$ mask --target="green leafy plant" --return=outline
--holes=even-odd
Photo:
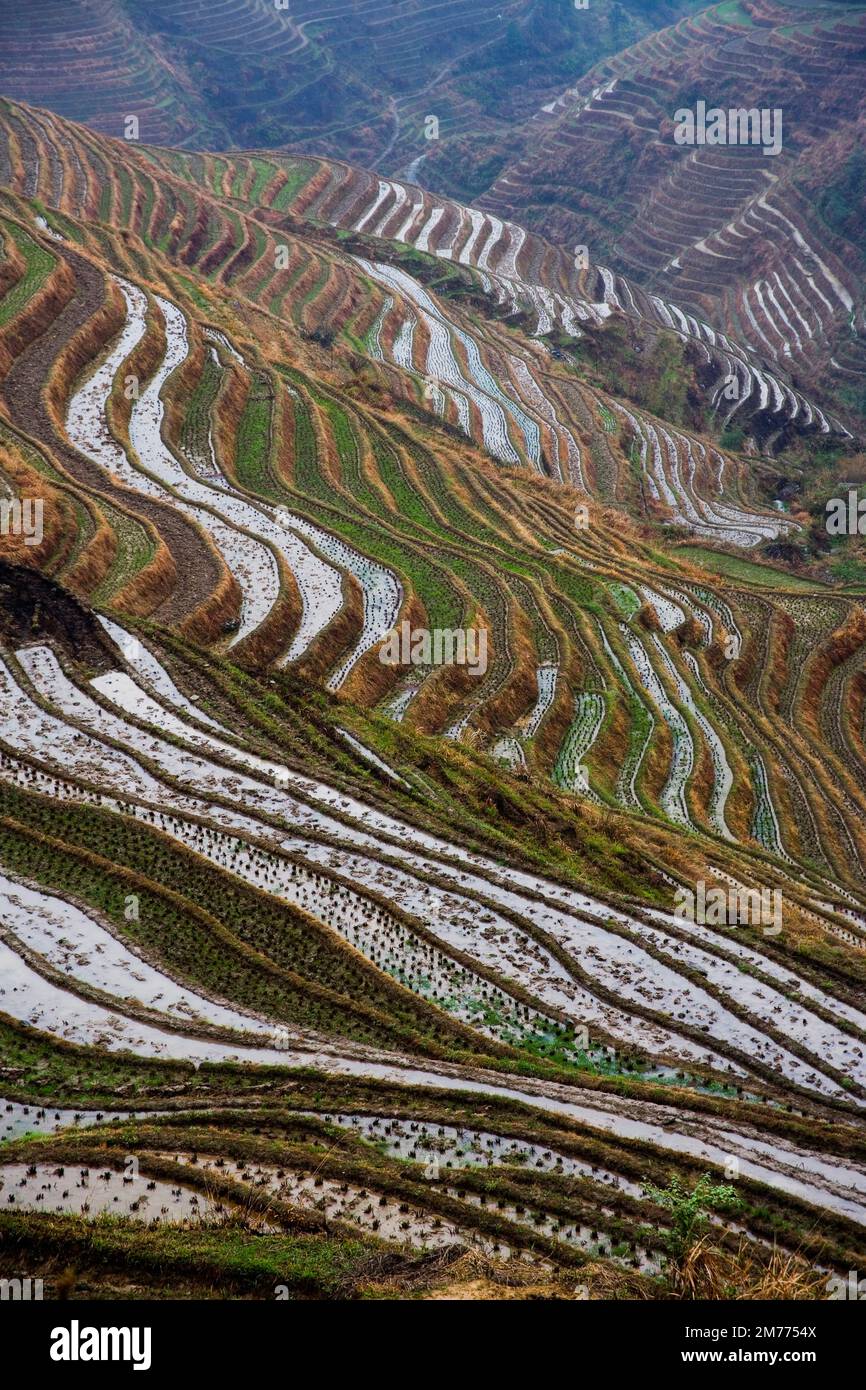
[[[661,1188],[651,1184],[645,1186],[645,1195],[671,1213],[671,1227],[665,1236],[670,1257],[678,1264],[683,1261],[702,1236],[711,1211],[726,1210],[739,1206],[739,1199],[731,1185],[714,1183],[711,1173],[707,1173],[690,1189],[676,1176],[671,1177],[667,1187]]]

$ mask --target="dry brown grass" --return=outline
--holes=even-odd
[[[0,229],[3,247],[3,258],[0,262],[0,296],[4,296],[26,273],[26,263],[13,237]]]
[[[581,664],[565,632],[561,629],[557,634],[562,661],[561,668],[562,675],[558,681],[555,699],[543,721],[535,741],[536,751],[543,766],[552,769],[556,761],[561,745],[574,717],[574,703],[573,692],[581,689],[583,684]]]
[[[711,756],[705,741],[701,739],[696,744],[696,753],[695,764],[688,788],[687,798],[693,814],[700,823],[708,823],[708,810],[715,781],[714,767]]]
[[[75,289],[75,279],[66,260],[60,259],[41,287],[28,301],[24,308],[0,329],[0,380],[5,377],[17,357],[54,322],[72,297]]]
[[[826,1298],[826,1274],[816,1271],[802,1255],[775,1247],[768,1253],[743,1237],[735,1252],[721,1251],[715,1246],[716,1232],[708,1232],[691,1247],[682,1260],[668,1267],[667,1275],[674,1297],[684,1300],[790,1301],[817,1300]]]
[[[178,584],[178,570],[169,548],[143,518],[135,517],[138,523],[146,526],[156,542],[156,552],[152,561],[113,597],[112,605],[118,612],[146,618],[154,612],[172,595]]]
[[[668,779],[672,765],[674,745],[673,738],[668,725],[658,711],[657,707],[646,693],[641,692],[645,703],[652,708],[655,720],[655,727],[638,775],[638,783],[642,780],[648,794],[657,802]]]
[[[845,707],[845,713],[848,731],[854,745],[859,751],[862,758],[866,761],[866,743],[863,738],[864,717],[866,719],[866,673],[858,671],[850,681]]]
[[[345,572],[342,581],[343,604],[331,621],[313,640],[301,658],[292,668],[295,673],[310,683],[322,682],[327,674],[358,641],[363,627],[364,607],[362,586],[354,576]],[[361,698],[358,694],[360,677],[352,681],[353,671],[343,691],[344,695],[352,692],[352,698]],[[391,669],[378,662],[381,672],[388,673]]]
[[[124,301],[119,289],[112,282],[104,282],[105,299],[102,305],[63,346],[54,359],[51,375],[45,387],[45,399],[54,424],[62,435],[66,405],[77,380],[94,359],[98,358],[115,335],[119,334],[125,320]]]
[[[0,557],[7,563],[24,565],[51,573],[62,568],[75,543],[77,526],[74,510],[67,497],[59,490],[51,486],[46,478],[28,465],[16,449],[4,448],[0,450],[0,472],[10,480],[15,494],[22,499],[41,499],[43,506],[42,537],[37,544],[31,544],[24,535],[17,535],[11,530],[6,534],[0,534]]]
[[[302,602],[296,579],[282,556],[277,556],[281,579],[281,588],[278,598],[258,627],[233,648],[233,659],[240,665],[251,670],[263,670],[286,650],[300,622],[303,609]]]
[[[796,625],[789,615],[776,610],[772,615],[768,648],[768,659],[763,681],[764,698],[767,709],[778,714],[781,694],[789,678],[790,672],[790,649],[796,637]]]
[[[297,218],[301,218],[311,204],[326,190],[331,179],[333,162],[322,163],[313,176],[296,196],[292,202],[292,215]],[[269,194],[272,186],[274,194],[267,200],[272,203],[280,188],[288,181],[288,177],[282,169],[267,191]]]
[[[412,1284],[424,1299],[434,1301],[532,1301],[647,1300],[658,1292],[641,1276],[608,1263],[591,1264],[570,1271],[554,1270],[518,1259],[494,1260],[477,1251],[468,1251],[455,1258],[454,1252],[446,1249],[413,1276]],[[384,1285],[390,1292],[397,1292],[394,1279]]]
[[[94,526],[94,532],[83,548],[79,559],[66,573],[64,583],[80,596],[87,596],[105,579],[116,557],[118,547],[116,534],[107,522],[103,513],[89,498],[82,494],[79,500],[90,516]]]
[[[536,703],[538,691],[536,676],[537,653],[531,625],[525,612],[516,603],[510,602],[506,596],[507,610],[509,671],[502,685],[496,694],[484,703],[477,718],[478,727],[492,735],[502,729],[509,729],[520,719],[531,711]],[[488,628],[488,644],[493,649],[494,629]],[[492,663],[493,651],[488,652],[488,667]]]
[[[209,646],[223,635],[227,622],[237,619],[241,609],[242,592],[237,581],[226,566],[222,556],[207,534],[203,532],[205,541],[216,565],[221,569],[221,577],[212,593],[185,619],[179,629],[186,639]]]
[[[866,641],[866,611],[858,605],[853,607],[844,623],[840,625],[818,649],[809,665],[809,675],[802,694],[800,709],[800,718],[807,722],[810,732],[817,738],[821,737],[819,724],[820,700],[826,684],[835,668],[848,660]]]

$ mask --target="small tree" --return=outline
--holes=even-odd
[[[666,1189],[650,1185],[645,1186],[645,1195],[671,1213],[672,1227],[666,1238],[669,1254],[674,1261],[681,1263],[699,1240],[707,1223],[709,1211],[728,1209],[738,1206],[740,1201],[731,1185],[714,1183],[711,1173],[702,1176],[691,1190],[687,1189],[678,1177],[673,1176]]]

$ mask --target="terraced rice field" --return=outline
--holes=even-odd
[[[730,424],[757,408],[764,416],[764,438],[781,440],[788,420],[827,434],[839,424],[796,389],[805,372],[841,399],[863,371],[862,247],[827,206],[840,207],[837,193],[822,201],[819,213],[808,189],[844,184],[845,147],[860,85],[864,18],[861,7],[830,7],[804,19],[801,6],[781,0],[752,0],[746,5],[715,4],[603,60],[534,113],[517,156],[508,158],[478,202],[489,220],[526,220],[564,245],[576,242],[601,247],[620,273],[607,272],[611,290],[629,313],[649,310],[671,330],[698,343],[722,364],[711,387],[716,411]],[[772,172],[761,150],[747,140],[676,147],[669,125],[677,109],[691,109],[698,89],[734,109],[747,88],[767,107],[783,112],[784,137]],[[584,198],[576,203],[562,191],[584,189]],[[815,165],[807,149],[813,142],[821,152]]]
[[[713,1212],[721,1259],[767,1265],[775,1242],[811,1272],[855,1268],[865,1249],[866,877],[862,600],[846,591],[794,584],[765,548],[795,542],[797,521],[763,504],[755,469],[709,434],[622,401],[562,357],[565,336],[590,349],[628,295],[622,277],[578,270],[549,243],[511,221],[324,158],[134,149],[10,102],[0,119],[10,176],[1,191],[0,468],[5,499],[42,501],[42,535],[0,537],[0,1235],[34,1250],[40,1228],[71,1253],[101,1213],[113,1260],[130,1231],[175,1280],[182,1248],[196,1289],[248,1238],[257,1256],[231,1287],[266,1288],[277,1249],[291,1290],[334,1297],[327,1259],[344,1258],[359,1283],[397,1257],[410,1269],[459,1249],[536,1280],[611,1279],[626,1297],[667,1297],[675,1287],[665,1183],[733,1182],[737,1205]],[[697,892],[780,897],[782,920],[683,915],[681,898]],[[658,299],[685,336],[716,346],[672,301]],[[759,554],[721,573],[700,558]],[[317,1274],[302,1273],[302,1243],[322,1253]],[[641,299],[635,332],[649,332],[653,313]]]

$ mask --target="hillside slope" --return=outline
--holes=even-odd
[[[814,381],[863,414],[866,335],[862,287],[866,270],[862,232],[866,210],[862,155],[866,94],[866,8],[861,4],[802,5],[796,0],[745,0],[711,7],[605,60],[535,114],[518,160],[509,162],[478,202],[486,212],[523,222],[561,244],[585,243],[593,256],[638,281],[646,291],[676,302],[795,375],[793,379]],[[779,113],[781,152],[766,158],[761,147],[749,143],[677,145],[673,120],[678,109],[695,110],[699,98],[709,107],[756,109]],[[436,187],[436,157],[425,167],[425,178]]]
[[[0,466],[5,516],[39,501],[41,526],[7,525],[0,541],[0,1021],[4,1111],[0,1269],[23,1252],[55,1291],[115,1290],[121,1274],[144,1292],[294,1292],[319,1297],[420,1292],[467,1246],[492,1280],[558,1280],[580,1269],[590,1296],[676,1297],[659,1185],[736,1171],[737,1207],[718,1214],[719,1267],[736,1287],[770,1288],[777,1245],[796,1254],[798,1292],[820,1297],[827,1271],[857,1268],[864,1251],[866,781],[863,593],[762,562],[767,547],[796,542],[801,520],[770,505],[771,455],[729,453],[677,334],[636,304],[630,316],[599,296],[600,270],[567,274],[551,244],[420,190],[322,159],[192,154],[114,142],[50,114],[6,101],[0,108]],[[731,924],[674,913],[677,895],[700,887],[782,895],[781,916]],[[484,661],[446,661],[430,646],[381,657],[405,624],[411,634],[484,633]],[[626,331],[656,393],[653,409],[609,390]],[[791,449],[846,435],[802,393],[789,400]],[[727,579],[697,562],[708,549],[743,570]],[[683,419],[663,415],[669,379],[680,382]],[[103,1178],[64,1185],[65,1165]],[[141,1175],[125,1186],[123,1158],[134,1152]],[[92,1239],[94,1215],[122,1211]]]
[[[383,6],[370,0],[331,0],[325,7],[303,0],[275,4],[273,0],[96,0],[74,7],[56,0],[25,8],[5,0],[0,5],[0,90],[14,98],[51,109],[116,138],[123,137],[128,116],[137,116],[142,140],[194,148],[299,147],[399,168],[424,152],[425,115],[436,113],[442,140],[469,137],[478,144],[503,141],[510,148],[519,122],[604,55],[611,53],[698,7],[699,0],[619,0],[609,11],[578,12],[570,0],[441,0],[432,6],[406,0]]]

